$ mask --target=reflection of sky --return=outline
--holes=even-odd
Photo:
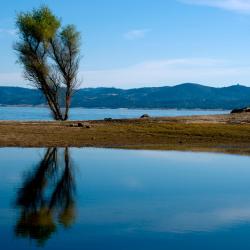
[[[79,227],[83,227],[87,230],[86,234],[92,234],[85,227],[95,228],[95,235],[100,229],[102,233],[104,228],[110,228],[106,233],[114,233],[118,230],[120,234],[140,232],[167,233],[214,232],[220,230],[229,230],[233,227],[237,228],[250,222],[250,157],[215,154],[179,152],[133,151],[97,149],[73,149],[71,157],[74,163],[78,198],[76,202],[78,214],[76,223],[72,230],[79,233]],[[21,182],[23,174],[31,169],[42,158],[43,149],[6,149],[2,148],[0,152],[1,165],[0,176],[0,193],[1,203],[0,226],[11,224],[14,214],[9,209],[15,197],[15,192]]]
[[[108,223],[115,222],[129,222],[133,224],[140,222],[145,222],[145,230],[151,230],[170,231],[209,230],[241,220],[250,220],[250,158],[244,157],[215,154],[144,151],[100,150],[88,149],[86,153],[81,150],[75,150],[73,159],[82,171],[84,189],[89,190],[83,198],[89,202],[85,204],[82,213],[85,221],[91,221]],[[81,166],[81,162],[89,164]]]

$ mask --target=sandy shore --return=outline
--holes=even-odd
[[[202,151],[210,151],[243,154],[250,154],[250,114],[246,113],[245,114],[223,115],[198,116],[169,118],[171,117],[141,119],[100,121],[36,122],[26,122],[0,121],[0,147],[100,147],[117,148],[140,149],[179,150]],[[84,127],[77,127],[78,122],[82,123]]]

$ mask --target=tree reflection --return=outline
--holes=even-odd
[[[25,178],[23,183],[17,194],[16,205],[20,210],[20,217],[19,217],[15,227],[15,234],[19,237],[25,237],[37,240],[38,244],[43,245],[51,236],[56,231],[59,224],[67,228],[71,226],[74,222],[75,216],[75,204],[74,200],[75,192],[75,185],[72,162],[70,158],[70,153],[68,148],[62,149],[48,148],[43,158],[36,167],[34,171],[30,172]]]

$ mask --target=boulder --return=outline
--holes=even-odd
[[[140,118],[149,118],[151,117],[147,114],[143,114]]]
[[[78,127],[78,124],[70,124],[70,127]]]
[[[104,118],[104,121],[111,121],[113,119],[111,118]]]
[[[250,112],[250,107],[244,107],[246,108],[236,109],[232,110],[231,113],[231,114],[240,113],[245,113]]]
[[[84,127],[84,124],[79,122],[78,125],[78,127]]]
[[[84,123],[78,122],[77,124],[75,123],[69,125],[70,127],[83,128],[91,128],[91,127],[89,123]]]

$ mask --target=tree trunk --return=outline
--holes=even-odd
[[[60,108],[58,107],[58,103],[56,101],[53,97],[50,91],[51,90],[48,90],[43,84],[43,88],[42,91],[52,112],[53,114],[53,116],[55,120],[63,120],[63,119]]]
[[[65,108],[64,121],[68,120],[69,111],[71,100],[71,96],[68,90],[66,91],[65,102]]]

